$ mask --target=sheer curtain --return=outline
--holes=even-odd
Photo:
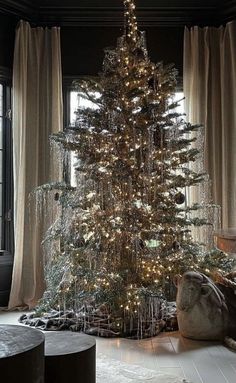
[[[42,295],[44,289],[43,270],[43,260],[41,244],[42,238],[42,222],[37,219],[34,209],[29,208],[29,195],[37,186],[50,181],[50,158],[49,135],[62,129],[62,85],[60,39],[60,29],[55,27],[51,29],[31,28],[28,22],[21,21],[16,31],[13,72],[13,150],[14,172],[14,207],[15,253],[12,284],[10,297],[9,308],[18,307],[33,307]]]
[[[200,123],[204,125],[206,130],[205,145],[205,156],[206,168],[212,181],[213,188],[213,198],[214,202],[222,206],[222,224],[223,228],[236,227],[236,103],[236,20],[221,28],[207,27],[204,28],[194,27],[190,29],[185,28],[184,43],[184,91],[186,98],[186,111],[188,120],[193,123]]]

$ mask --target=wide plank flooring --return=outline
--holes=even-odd
[[[104,354],[109,357],[118,360],[131,364],[137,365],[154,370],[170,373],[187,379],[194,383],[236,383],[236,352],[228,349],[218,342],[195,341],[184,338],[177,332],[163,333],[154,338],[141,340],[115,339],[96,338],[97,344],[97,352]],[[21,312],[6,312],[2,311],[0,314],[0,324],[17,324]]]

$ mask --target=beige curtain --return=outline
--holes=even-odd
[[[222,226],[225,228],[232,227],[236,227],[236,21],[228,23],[225,27],[215,28],[209,27],[202,28],[196,27],[189,29],[185,27],[184,44],[184,91],[186,99],[186,111],[188,120],[193,123],[200,123],[204,125],[206,130],[205,145],[205,156],[206,168],[212,181],[213,200],[222,206]]]
[[[44,289],[43,268],[43,260],[41,243],[42,239],[42,223],[36,216],[34,209],[29,209],[29,195],[36,186],[46,183],[50,180],[50,158],[49,135],[62,129],[62,85],[60,39],[60,30],[55,27],[51,29],[31,28],[27,22],[21,21],[16,31],[13,73],[13,150],[14,172],[14,207],[15,253],[12,286],[10,297],[9,308],[20,307],[33,307],[42,295]]]

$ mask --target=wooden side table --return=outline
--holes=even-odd
[[[90,336],[78,333],[66,331],[60,332],[57,331],[53,332],[45,332],[45,383],[63,383],[67,382],[80,383],[96,383],[96,342],[94,338]]]
[[[42,332],[38,330],[18,325],[4,325],[4,324],[0,326],[0,372],[1,382],[12,383],[17,383],[21,382],[28,383],[44,383],[44,336]]]
[[[236,257],[236,228],[228,228],[230,229],[225,229],[217,231],[214,235],[216,239],[216,242],[217,248],[231,255]]]

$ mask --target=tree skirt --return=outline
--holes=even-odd
[[[178,329],[176,310],[176,302],[167,302],[163,313],[163,317],[160,319],[153,317],[151,322],[142,322],[142,331],[140,330],[141,326],[135,328],[133,320],[128,323],[132,324],[132,329],[127,325],[126,331],[121,332],[120,327],[113,330],[110,326],[112,322],[110,315],[99,315],[94,313],[83,315],[72,310],[59,311],[57,310],[50,310],[48,313],[40,314],[36,311],[31,313],[25,313],[19,317],[19,322],[29,326],[37,328],[44,331],[57,331],[68,330],[81,332],[81,331],[89,335],[94,335],[104,337],[126,337],[136,339],[146,338],[156,336],[162,331],[177,331]],[[107,320],[106,324],[103,322]]]
[[[143,382],[152,383],[192,383],[186,379],[156,371],[150,370],[136,365],[132,365],[109,358],[102,354],[98,354],[96,362],[97,378],[97,383],[145,383]]]

